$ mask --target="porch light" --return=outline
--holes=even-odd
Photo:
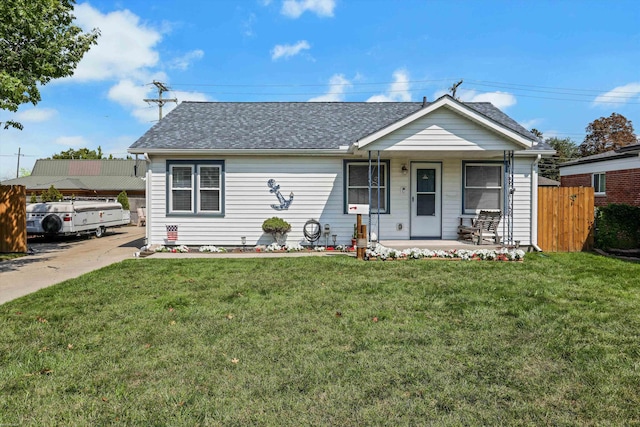
[[[408,169],[406,165],[407,164],[403,164],[401,168],[401,169],[403,175],[407,175],[408,171]]]

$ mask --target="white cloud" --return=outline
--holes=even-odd
[[[287,58],[299,54],[303,50],[307,50],[311,48],[309,44],[306,40],[302,40],[293,45],[277,45],[272,49],[271,54],[272,60],[276,60],[282,57]]]
[[[208,97],[205,94],[197,92],[172,91],[172,96],[178,99],[178,102],[186,101],[199,102],[204,102],[209,101]]]
[[[107,96],[111,100],[116,102],[125,107],[139,107],[145,105],[144,98],[152,98],[152,90],[153,86],[145,85],[136,83],[131,80],[122,80],[110,88]]]
[[[604,104],[607,105],[612,103],[619,104],[624,104],[632,100],[640,95],[640,82],[633,82],[626,85],[616,87],[614,89],[596,97],[592,104],[595,106]]]
[[[385,94],[381,94],[375,95],[366,100],[368,102],[407,102],[411,101],[411,97],[409,75],[407,71],[403,69],[398,69],[393,74],[394,81],[390,84],[389,88]]]
[[[170,62],[169,67],[173,69],[185,70],[195,61],[202,59],[204,56],[204,51],[199,49],[188,52],[182,56],[174,59]]]
[[[159,54],[154,48],[162,39],[161,33],[157,30],[149,28],[140,22],[140,18],[128,10],[115,11],[110,13],[104,14],[87,3],[76,5],[74,12],[77,18],[77,23],[85,30],[99,28],[101,33],[97,45],[91,47],[80,62],[74,74],[73,79],[84,81],[97,80],[103,80],[113,78],[130,78],[140,75],[142,69],[155,66],[159,63]]]
[[[333,11],[336,4],[335,0],[284,0],[282,6],[281,13],[286,16],[295,19],[301,16],[305,11],[309,11],[321,17],[333,17]]]
[[[165,98],[173,98],[177,99],[177,103],[171,102],[164,104],[162,112],[163,117],[176,108],[178,104],[184,101],[205,102],[209,100],[205,94],[194,92],[171,91],[169,96],[165,96]],[[159,113],[157,104],[151,103],[152,104],[138,107],[132,110],[132,115],[135,117],[142,123],[146,123],[158,121]]]
[[[147,103],[143,99],[157,99],[157,91],[155,86],[147,84],[140,84],[130,80],[123,80],[109,89],[108,96],[109,99],[131,110],[131,114],[141,122],[146,123],[158,120],[158,105],[155,103]],[[180,102],[185,101],[208,101],[207,95],[197,92],[173,91],[163,93],[163,98],[168,99],[176,99]],[[171,102],[166,102],[163,107],[163,117],[177,106],[177,103]],[[156,80],[160,80],[156,74]]]
[[[331,77],[329,84],[329,89],[327,93],[323,95],[309,99],[310,102],[337,102],[344,101],[345,93],[346,89],[351,86],[351,82],[345,78],[343,74],[336,74]]]
[[[60,136],[54,140],[54,143],[60,145],[67,147],[87,147],[91,144],[82,136]]]
[[[243,34],[248,37],[251,37],[255,35],[255,33],[253,29],[253,27],[257,20],[255,13],[251,13],[248,18],[248,19],[242,22]],[[266,3],[265,6],[267,5]]]
[[[498,91],[494,92],[480,93],[474,90],[459,89],[457,95],[457,97],[464,102],[489,102],[499,109],[503,110],[518,103],[515,96],[507,92],[502,92]]]
[[[533,119],[525,121],[519,122],[520,125],[529,130],[536,127],[538,125],[544,120],[540,119],[536,119],[538,118],[534,119]]]
[[[49,108],[32,108],[27,110],[16,113],[15,118],[18,122],[35,123],[48,121],[57,115],[57,110]]]
[[[553,130],[545,130],[541,132],[543,132],[543,136],[545,140],[551,138],[559,138],[561,133],[559,132],[561,131]]]

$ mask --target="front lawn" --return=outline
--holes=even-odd
[[[624,425],[640,423],[640,265],[587,254],[527,254],[524,263],[437,260],[360,262],[345,256],[263,259],[131,259],[0,306],[0,424],[63,426],[74,425],[278,425]]]

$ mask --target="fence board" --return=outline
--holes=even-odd
[[[26,186],[0,186],[0,253],[22,253],[27,252],[26,211]]]
[[[594,206],[594,192],[592,187],[540,187],[538,191],[538,245],[542,250],[550,252],[572,252],[586,250],[590,250],[593,246]]]

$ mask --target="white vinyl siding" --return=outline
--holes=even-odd
[[[246,237],[247,246],[272,243],[272,237],[261,232],[261,224],[266,219],[276,215],[293,225],[286,241],[308,244],[303,235],[304,224],[310,219],[316,219],[323,225],[330,224],[328,243],[332,244],[332,235],[336,235],[336,244],[349,244],[357,216],[344,214],[344,159],[318,156],[262,157],[237,156],[226,158],[224,162],[223,205],[224,215],[182,215],[174,218],[167,212],[167,177],[166,158],[153,158],[148,175],[150,197],[147,210],[149,244],[166,244],[166,224],[179,224],[179,237],[176,243],[197,247],[201,245],[241,246],[241,237]],[[409,192],[410,176],[402,173],[401,166],[416,161],[442,161],[442,239],[455,240],[463,203],[463,160],[459,157],[437,157],[421,156],[415,160],[404,158],[391,159],[388,169],[389,183],[390,213],[380,215],[380,240],[406,239],[410,248]],[[533,158],[515,158],[514,228],[514,240],[520,240],[523,246],[531,243],[531,170]],[[274,179],[286,198],[292,192],[296,195],[288,210],[276,211],[270,206],[279,202],[267,185],[268,179]],[[378,215],[363,216],[363,222],[368,225],[371,217],[371,231],[378,233]],[[324,235],[317,244],[325,244]],[[398,224],[402,224],[402,229],[398,231]]]
[[[496,132],[463,117],[447,108],[441,108],[394,131],[367,146],[369,150],[400,151],[442,151],[464,153],[496,150],[497,151],[522,149]]]

